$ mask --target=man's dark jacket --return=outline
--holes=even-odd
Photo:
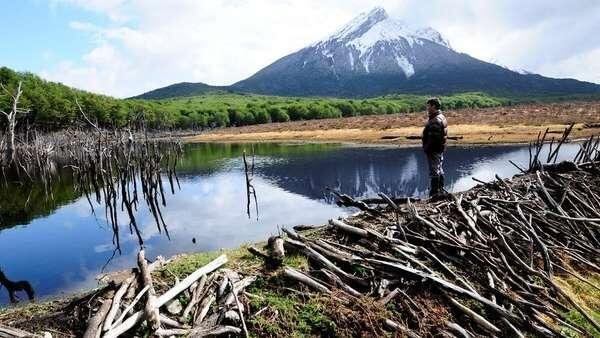
[[[445,150],[448,128],[448,124],[446,119],[442,112],[438,110],[435,114],[430,114],[429,119],[423,131],[422,139],[423,147],[425,153],[441,153]]]

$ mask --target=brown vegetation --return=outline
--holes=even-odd
[[[563,127],[574,122],[576,124],[571,136],[578,138],[585,138],[600,131],[600,101],[586,102],[577,102],[531,104],[490,108],[453,110],[445,112],[450,125],[449,130],[450,136],[462,138],[450,143],[467,144],[484,144],[528,142],[536,137],[539,132],[547,128],[552,132],[562,133]],[[347,142],[389,144],[417,144],[420,140],[409,140],[406,136],[419,136],[426,117],[424,113],[361,116],[345,118],[287,122],[219,129],[186,139],[191,142],[220,141],[232,142],[263,141]]]

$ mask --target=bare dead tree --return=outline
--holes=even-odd
[[[7,132],[8,136],[7,149],[7,157],[9,162],[12,162],[14,160],[16,148],[15,147],[15,130],[17,122],[17,116],[26,114],[30,111],[27,109],[23,109],[18,107],[19,101],[22,94],[22,82],[20,81],[17,88],[14,92],[10,90],[4,85],[0,83],[0,88],[10,97],[12,101],[11,110],[8,112],[1,110],[0,111],[6,118],[7,122]]]

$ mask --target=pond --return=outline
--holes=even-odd
[[[330,144],[186,144],[182,159],[177,168],[180,184],[173,195],[167,188],[166,205],[161,210],[169,235],[159,231],[148,209],[141,206],[135,214],[143,237],[148,257],[152,259],[158,255],[168,257],[179,253],[215,250],[234,247],[244,243],[264,240],[270,235],[278,233],[278,228],[302,224],[317,225],[326,223],[328,219],[350,214],[356,210],[340,208],[326,188],[330,188],[355,197],[376,197],[379,191],[392,196],[423,196],[427,192],[428,180],[424,156],[419,148],[367,147],[354,147]],[[93,213],[86,198],[77,193],[67,176],[51,184],[52,199],[48,200],[40,187],[28,188],[15,184],[0,187],[0,267],[10,280],[29,280],[38,299],[87,289],[97,285],[95,278],[100,273],[129,268],[135,265],[135,256],[139,248],[137,238],[130,232],[127,221],[120,225],[121,254],[115,253],[112,230],[102,206],[95,204]],[[476,185],[472,177],[489,182],[497,174],[502,177],[509,177],[519,172],[508,160],[525,167],[529,157],[527,146],[496,146],[492,147],[451,147],[447,152],[445,165],[447,190],[462,191]],[[253,204],[249,218],[246,208],[247,199],[244,166],[242,155],[244,150],[255,153],[254,186],[257,194],[258,214]],[[573,144],[564,146],[559,159],[573,157],[580,146]],[[5,289],[0,289],[0,305],[9,301]]]

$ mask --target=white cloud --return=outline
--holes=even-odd
[[[586,79],[589,81],[596,83],[600,83],[600,48],[593,49],[594,50],[580,54],[573,55],[560,61],[555,64],[546,64],[541,67],[541,73],[554,77],[561,78],[571,78]]]
[[[425,5],[417,0],[362,1],[316,0],[249,1],[233,0],[200,1],[190,0],[169,1],[149,0],[53,0],[54,6],[70,4],[104,15],[112,21],[104,27],[98,27],[90,23],[74,21],[69,24],[71,28],[87,32],[96,46],[79,60],[64,61],[43,71],[45,76],[78,87],[121,97],[129,96],[177,82],[187,81],[223,85],[230,84],[247,77],[275,60],[331,33],[360,12],[377,5],[383,6],[393,15],[415,24],[432,26],[448,38],[455,49],[484,60],[495,60],[512,68],[524,69],[552,76],[569,77],[598,82],[598,49],[600,42],[592,39],[600,29],[600,3],[586,0],[569,3],[551,3],[539,0],[528,2],[526,7],[517,0],[497,2],[435,0]]]

